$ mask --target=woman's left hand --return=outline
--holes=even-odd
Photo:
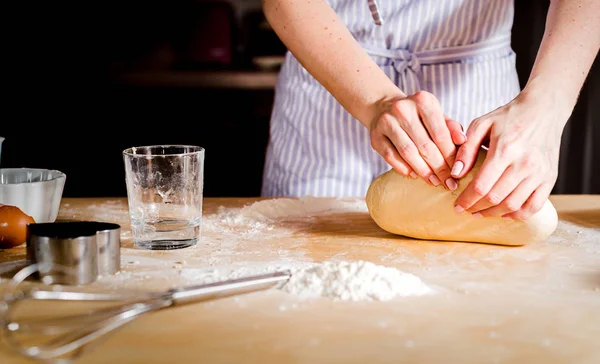
[[[481,145],[488,141],[489,145],[486,159],[474,178],[456,200],[454,209],[458,213],[470,212],[475,216],[502,216],[509,219],[527,219],[540,210],[550,195],[557,178],[559,153],[562,131],[569,115],[559,111],[559,103],[543,101],[539,98],[522,93],[511,102],[473,121],[467,130],[467,142],[460,147],[452,171],[452,177],[461,178],[474,166]]]

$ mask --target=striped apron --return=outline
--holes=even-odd
[[[406,94],[412,94],[420,90],[430,91],[439,99],[443,112],[466,127],[476,118],[512,100],[521,91],[515,65],[515,55],[510,45],[513,10],[513,0],[376,0],[329,0],[329,3],[363,48],[394,83]],[[368,130],[348,113],[300,64],[288,51],[276,85],[264,171],[261,196],[311,196],[364,197],[371,180],[391,168],[380,155],[372,149]]]

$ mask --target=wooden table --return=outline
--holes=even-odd
[[[322,363],[373,363],[600,363],[600,196],[578,195],[574,196],[551,196],[561,219],[557,231],[547,241],[521,247],[510,247],[465,243],[420,241],[393,236],[382,231],[370,220],[362,200],[309,199],[305,200],[266,200],[235,198],[206,198],[202,243],[192,248],[168,252],[144,251],[132,246],[125,198],[63,199],[58,220],[92,219],[119,223],[122,227],[122,271],[115,276],[103,277],[91,286],[99,289],[159,290],[190,283],[208,269],[250,269],[276,263],[334,260],[367,260],[417,275],[436,292],[432,295],[402,298],[381,302],[337,302],[325,298],[305,301],[278,290],[263,291],[235,297],[171,308],[143,316],[110,335],[81,358],[83,363]],[[235,219],[249,212],[266,214],[272,218],[268,224],[243,226]],[[3,343],[0,349],[0,363],[28,363]],[[20,247],[0,252],[0,261],[24,259],[24,248]],[[276,217],[287,202],[287,215]]]

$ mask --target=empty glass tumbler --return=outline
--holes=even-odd
[[[185,248],[196,245],[200,239],[201,231],[203,198],[204,148],[198,146],[182,145],[157,145],[149,146],[132,147],[123,151],[130,220],[134,245],[140,248],[152,250],[165,250]]]

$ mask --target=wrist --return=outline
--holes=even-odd
[[[361,123],[370,130],[372,125],[377,121],[384,112],[390,111],[393,104],[397,101],[403,99],[407,97],[400,89],[396,87],[396,90],[392,89],[376,100],[370,105],[368,115],[365,120],[361,120]]]
[[[532,108],[538,112],[545,114],[549,113],[553,115],[551,119],[554,123],[558,123],[561,128],[566,124],[575,106],[577,99],[560,87],[533,83],[528,83],[516,98],[520,103]]]

